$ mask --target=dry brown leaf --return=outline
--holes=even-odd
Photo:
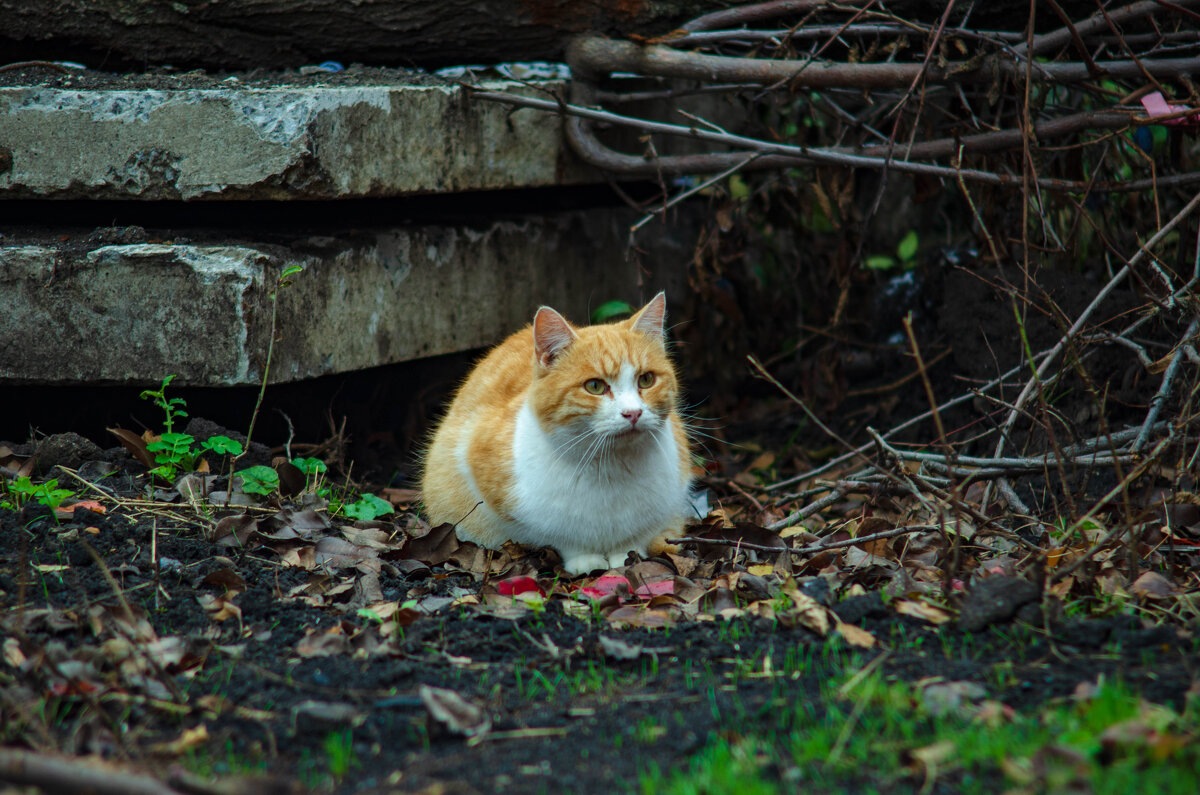
[[[944,624],[950,621],[952,617],[950,613],[943,609],[923,601],[900,599],[892,602],[893,609],[898,613],[915,617],[936,625]]]
[[[888,570],[895,570],[899,564],[881,556],[875,555],[863,550],[857,546],[852,546],[845,549],[844,564],[847,568],[864,569],[876,567]]]
[[[433,719],[454,733],[469,737],[482,736],[491,729],[491,719],[486,709],[467,700],[452,690],[421,685],[419,689],[419,697]]]
[[[169,742],[157,743],[150,746],[153,753],[173,756],[177,756],[207,743],[210,737],[205,724],[201,724],[196,727],[184,730],[177,739]]]
[[[26,657],[20,647],[19,641],[15,638],[10,637],[3,640],[2,654],[5,661],[10,667],[19,668],[26,662]]]
[[[426,533],[419,537],[410,538],[403,548],[403,556],[421,561],[431,566],[439,565],[447,561],[459,548],[460,542],[455,534],[453,525],[446,523],[429,529]]]
[[[340,622],[323,632],[310,628],[296,646],[296,652],[302,657],[315,657],[330,656],[342,653],[347,649],[348,639]]]
[[[1150,571],[1146,571],[1135,580],[1129,588],[1134,595],[1149,599],[1167,599],[1176,595],[1177,590],[1171,582],[1160,574]]]
[[[377,550],[393,550],[396,546],[392,539],[392,533],[380,528],[363,528],[343,525],[338,528],[344,538],[352,544],[368,547]]]
[[[197,594],[197,600],[213,622],[222,622],[235,617],[240,623],[241,617],[241,610],[231,599],[225,596],[218,596],[210,594]]]
[[[677,574],[682,577],[688,577],[696,568],[698,564],[697,559],[689,555],[680,555],[668,552],[666,556],[674,567]]]
[[[610,625],[626,628],[659,628],[672,626],[674,622],[673,612],[667,609],[659,608],[649,608],[636,605],[627,605],[619,607],[607,615],[607,619]]]
[[[876,638],[868,631],[856,625],[847,623],[837,619],[835,614],[836,627],[838,634],[842,636],[850,645],[861,648],[869,649],[875,647],[877,643]]]
[[[202,583],[206,585],[210,585],[223,588],[227,596],[231,598],[245,591],[247,587],[245,580],[235,570],[228,568],[223,568],[211,572],[203,578]]]
[[[327,566],[334,569],[356,567],[368,561],[374,561],[378,564],[378,551],[370,547],[358,545],[339,538],[328,536],[318,541],[314,550],[316,562],[320,565]]]
[[[151,469],[157,466],[154,456],[146,448],[147,440],[133,432],[122,428],[106,428],[109,432],[115,436],[121,445],[146,467]]]
[[[250,514],[223,517],[207,535],[216,545],[227,546],[245,547],[254,533],[258,530],[258,519]]]

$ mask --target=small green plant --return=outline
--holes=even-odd
[[[210,437],[197,445],[194,436],[174,430],[176,420],[188,417],[185,398],[177,397],[167,397],[166,390],[176,376],[172,374],[164,378],[159,388],[155,390],[144,390],[141,394],[142,399],[150,400],[164,412],[164,430],[159,439],[146,445],[146,449],[153,454],[157,465],[150,473],[170,483],[179,472],[189,472],[196,469],[203,453],[208,452],[218,455],[241,455],[244,449],[241,443],[229,437],[221,435]]]
[[[200,448],[204,451],[213,453],[217,455],[228,455],[237,456],[241,455],[244,451],[243,445],[238,441],[226,436],[220,435],[209,437],[200,443]]]
[[[246,493],[265,496],[271,494],[279,488],[279,477],[277,472],[270,467],[263,465],[257,465],[234,472],[234,477],[240,478],[242,483],[242,491]]]
[[[346,778],[352,769],[359,766],[353,747],[353,735],[351,730],[347,729],[339,732],[333,732],[327,735],[324,741],[324,748],[326,755],[329,774],[335,781],[339,782]]]
[[[164,411],[164,426],[167,433],[173,432],[175,420],[187,417],[186,402],[183,398],[178,397],[166,398],[166,390],[177,375],[171,374],[164,378],[160,387],[156,390],[146,389],[139,395],[143,399],[150,400]]]
[[[394,508],[390,503],[370,493],[363,493],[358,500],[352,503],[346,503],[342,505],[342,510],[347,517],[358,520],[372,520],[384,515],[394,513]]]
[[[33,483],[29,476],[21,476],[11,482],[0,480],[0,484],[4,484],[4,498],[0,502],[0,507],[8,508],[12,510],[21,510],[30,500],[55,510],[66,500],[75,496],[75,492],[68,489],[58,488],[57,479],[51,479],[41,483]]]
[[[915,257],[919,247],[919,238],[916,230],[909,230],[897,246],[895,257],[884,254],[865,257],[864,264],[868,269],[877,270],[890,270],[899,265],[906,269],[911,268],[915,263]]]

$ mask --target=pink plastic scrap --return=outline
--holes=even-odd
[[[1161,92],[1153,92],[1142,98],[1141,102],[1148,116],[1152,118],[1174,114],[1189,110],[1187,106],[1174,105],[1166,102]],[[1184,126],[1193,128],[1200,127],[1200,113],[1192,115],[1163,121],[1163,125]]]

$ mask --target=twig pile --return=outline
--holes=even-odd
[[[711,194],[737,172],[774,169],[812,204],[831,224],[842,239],[858,237],[827,270],[841,292],[817,332],[831,336],[845,327],[847,303],[891,173],[912,181],[905,204],[954,195],[941,211],[951,228],[971,228],[979,244],[971,273],[998,268],[989,279],[1015,319],[1019,354],[950,400],[940,400],[912,325],[906,321],[903,346],[914,361],[930,409],[859,445],[841,440],[845,453],[750,495],[744,482],[735,489],[755,504],[761,523],[778,531],[827,510],[852,493],[908,495],[936,513],[1005,534],[1061,581],[1117,542],[1127,542],[1127,585],[1151,550],[1191,549],[1195,533],[1170,526],[1171,505],[1187,504],[1200,454],[1200,425],[1195,420],[1200,241],[1195,232],[1200,166],[1194,135],[1200,128],[1200,95],[1191,77],[1200,67],[1200,2],[985,4],[952,1],[939,7],[874,0],[780,0],[708,14],[665,36],[633,42],[583,36],[569,48],[570,96],[543,99],[479,91],[478,97],[562,114],[570,143],[586,161],[618,176],[658,179],[663,195],[633,232],[697,192]],[[717,95],[741,111],[708,118],[681,110],[685,123],[645,119],[624,110],[654,99],[684,103]],[[1039,270],[1057,264],[1104,273],[1086,289],[1094,294],[1070,310],[1040,282]],[[728,214],[710,234],[711,274],[690,275],[699,293],[729,276]],[[1093,364],[1122,357],[1131,389],[1116,397],[1112,375],[1097,376]],[[942,416],[974,404],[983,421],[947,428]],[[621,151],[610,134],[623,127],[639,132],[641,152]],[[877,177],[862,208],[849,169]],[[758,375],[774,382],[819,425],[817,416],[752,357]],[[1051,338],[1035,340],[1025,324],[1035,315],[1050,323]],[[917,451],[898,443],[917,431],[930,441]],[[1116,294],[1142,303],[1134,309],[1113,309]],[[1083,532],[1099,520],[1106,529],[1097,536]],[[1048,529],[1055,519],[1065,523],[1051,539]]]

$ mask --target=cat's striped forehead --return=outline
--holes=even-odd
[[[565,367],[587,367],[599,374],[615,376],[626,363],[631,364],[638,370],[666,366],[666,355],[661,342],[639,332],[613,325],[588,327],[578,330],[579,338],[573,344],[561,363]]]

